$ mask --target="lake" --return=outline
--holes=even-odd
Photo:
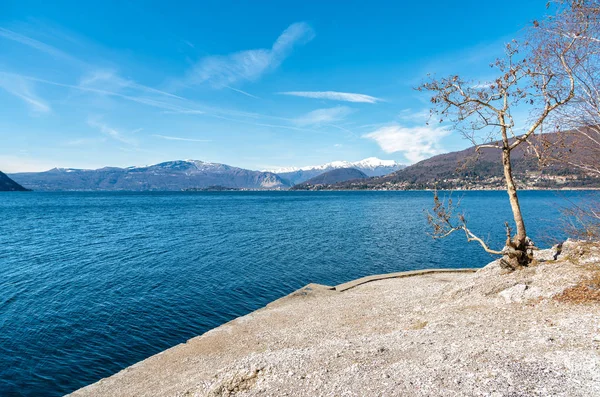
[[[434,241],[429,236],[424,210],[432,207],[432,192],[279,192],[127,193],[117,192],[29,193],[0,193],[0,396],[59,396],[110,375],[123,368],[254,310],[311,282],[334,285],[366,275],[426,268],[480,267],[493,259],[474,243],[467,244],[459,232],[446,240]],[[567,200],[585,200],[592,192],[521,191],[522,206],[530,237],[540,246],[548,246],[563,235],[556,219]],[[454,193],[455,197],[462,196],[471,229],[500,249],[505,238],[504,221],[513,219],[505,191]]]

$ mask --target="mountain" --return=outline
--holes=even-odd
[[[358,180],[368,178],[368,175],[358,169],[352,168],[338,168],[319,175],[293,187],[292,190],[317,190],[321,186],[326,185],[331,185],[336,183],[349,181],[352,180]]]
[[[0,172],[0,191],[25,191],[29,190],[25,188],[24,187],[17,183],[2,172]]]
[[[373,157],[363,160],[354,162],[342,161],[336,161],[317,166],[295,167],[290,167],[268,170],[291,182],[293,184],[299,184],[323,173],[334,169],[349,168],[354,168],[363,172],[368,176],[380,176],[389,174],[404,167],[405,166],[392,160],[383,160]]]
[[[45,172],[23,173],[10,174],[12,178],[18,182],[35,190],[48,191],[69,190],[84,191],[93,190],[154,191],[177,191],[196,188],[200,189],[212,186],[221,186],[227,188],[252,189],[287,189],[292,185],[275,174],[268,172],[253,171],[216,163],[210,163],[194,160],[172,161],[149,166],[124,168],[108,167],[95,170],[72,169],[56,168]]]
[[[366,180],[341,182],[327,187],[329,189],[368,189],[381,190],[430,189],[434,188],[445,189],[499,189],[504,187],[500,150],[489,148],[481,149],[477,156],[474,146],[464,150],[435,156],[385,176],[370,178]],[[573,188],[600,187],[600,178],[564,164],[554,163],[541,167],[535,157],[527,152],[528,145],[521,145],[512,152],[513,173],[520,188]],[[555,146],[556,150],[568,150],[571,160],[575,162],[582,160],[577,158],[586,155],[586,148],[569,150],[569,137],[565,140],[555,134],[544,134],[544,143]],[[533,141],[533,145],[539,143],[541,148],[542,143]]]

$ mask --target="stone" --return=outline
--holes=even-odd
[[[525,292],[528,288],[528,286],[524,284],[517,284],[500,292],[498,295],[504,299],[508,303],[521,303],[524,299]]]

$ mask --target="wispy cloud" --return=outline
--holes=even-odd
[[[206,112],[198,110],[166,110],[161,113],[166,114],[174,114],[193,115],[198,115],[205,114]]]
[[[115,70],[108,70],[98,69],[87,74],[82,78],[80,80],[78,86],[80,89],[87,90],[95,89],[101,91],[106,91],[112,93],[118,93],[132,91],[148,94],[153,94],[174,99],[185,100],[185,98],[174,94],[137,83],[132,80],[122,78]]]
[[[407,79],[405,75],[402,80],[405,83],[412,86],[421,85],[424,76],[439,74],[437,75],[455,74],[460,71],[469,70],[471,75],[478,72],[489,73],[489,65],[496,59],[503,56],[505,48],[505,43],[509,42],[513,37],[505,36],[492,41],[482,42],[470,47],[462,47],[458,50],[446,53],[432,53],[432,57],[429,62],[424,63],[422,68],[414,70],[414,78]]]
[[[110,96],[160,109],[166,114],[204,115],[210,117],[233,122],[258,126],[314,132],[291,125],[274,124],[257,122],[256,120],[269,119],[287,122],[294,122],[286,118],[228,109],[204,105],[191,100],[147,87],[132,82],[128,83],[127,87],[140,87],[156,95],[145,94],[139,90],[120,90],[115,91],[102,89],[101,78],[84,79],[78,84],[69,84],[28,76],[11,73],[6,73],[6,75],[26,80],[100,95]]]
[[[130,145],[134,145],[134,146],[138,144],[137,140],[134,139],[127,136],[113,127],[111,127],[100,120],[96,118],[88,118],[88,126],[98,129],[102,133],[113,139]]]
[[[161,104],[158,99],[170,98],[176,100],[185,101],[186,99],[171,93],[140,84],[132,80],[123,78],[114,70],[99,69],[93,65],[87,63],[55,47],[43,42],[5,28],[0,27],[0,38],[4,38],[25,45],[56,58],[67,60],[85,70],[86,74],[79,80],[78,84],[63,84],[27,76],[21,76],[23,79],[61,86],[99,94],[118,96],[133,101],[159,107],[164,106],[169,108],[169,103]],[[181,110],[176,105],[174,110]],[[16,74],[10,74],[13,76],[20,76]],[[143,95],[152,97],[143,97]]]
[[[449,134],[448,130],[442,127],[420,127],[408,128],[395,124],[380,128],[370,133],[363,135],[363,138],[372,139],[387,153],[393,153],[400,152],[412,163],[420,161],[424,159],[443,152],[440,142],[441,139]]]
[[[50,85],[72,89],[85,92],[108,96],[112,96],[153,107],[159,108],[174,113],[179,113],[202,114],[206,112],[202,110],[194,109],[195,103],[184,98],[132,82],[129,83],[128,87],[143,87],[142,90],[158,94],[154,96],[146,96],[138,90],[130,91],[113,91],[102,88],[96,88],[97,85],[101,87],[101,84],[91,84],[85,80],[77,84],[69,84],[28,76],[11,73],[3,73],[7,76]],[[238,114],[243,114],[239,111]],[[92,80],[96,82],[99,80]]]
[[[353,137],[357,137],[357,135],[351,130],[342,126],[335,124],[329,124],[329,126],[345,132],[349,134],[349,135]]]
[[[76,58],[50,45],[32,38],[13,31],[5,28],[0,27],[0,37],[6,39],[25,45],[40,51],[49,55],[55,58],[59,58],[67,60],[76,63],[83,64],[83,62]]]
[[[471,88],[476,89],[485,89],[489,88],[494,84],[490,82],[479,82],[472,85],[471,84]]]
[[[422,109],[416,111],[412,109],[405,109],[400,112],[398,116],[401,121],[424,125],[427,123],[430,118],[431,114],[428,109]]]
[[[31,109],[34,113],[49,113],[51,109],[50,105],[38,96],[35,92],[34,86],[32,82],[17,75],[0,72],[0,88],[17,97],[24,101]]]
[[[168,136],[156,134],[153,134],[152,136],[163,139],[168,140],[177,141],[196,142],[211,142],[211,140],[207,140],[195,139],[178,137],[172,136]]]
[[[79,84],[70,84],[53,81],[30,76],[22,75],[11,73],[4,73],[9,76],[19,77],[26,80],[100,95],[111,96],[152,107],[162,109],[163,113],[199,115],[205,114],[213,117],[226,119],[219,114],[225,114],[231,116],[257,119],[262,117],[271,118],[278,118],[270,116],[204,105],[188,99],[130,81],[123,85],[117,83],[107,84],[105,85],[116,85],[121,88],[126,87],[133,88],[130,90],[124,90],[119,88],[116,90],[108,90],[101,84],[102,78],[82,79]],[[228,119],[229,120],[239,122],[245,122],[240,120]],[[150,94],[139,91],[141,90]],[[119,81],[117,76],[116,81]]]
[[[228,86],[226,86],[224,87],[234,91],[242,94],[249,97],[256,99],[260,99],[260,98],[245,91]]]
[[[308,24],[301,22],[292,24],[279,36],[270,49],[256,49],[242,51],[227,55],[209,56],[202,58],[189,73],[186,82],[190,84],[198,84],[207,83],[216,88],[222,88],[241,81],[256,81],[264,74],[275,69],[289,56],[295,45],[308,43],[314,36],[314,32]]]
[[[383,101],[382,99],[368,95],[355,93],[350,93],[330,91],[292,91],[288,92],[280,92],[280,94],[287,95],[311,98],[351,102],[360,103],[375,103]]]
[[[318,109],[310,112],[294,120],[296,123],[302,125],[317,125],[328,124],[343,120],[346,116],[352,112],[351,108],[344,106],[336,106],[338,107]]]

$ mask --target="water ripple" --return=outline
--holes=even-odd
[[[466,245],[460,236],[439,242],[428,240],[423,209],[431,207],[431,192],[328,192],[128,193],[34,193],[0,195],[0,395],[21,396],[58,396],[93,382],[138,361],[260,307],[310,282],[334,285],[369,274],[435,267],[469,267],[484,264],[491,258],[474,245]],[[471,228],[498,238],[491,243],[502,244],[503,222],[510,219],[510,210],[503,192],[469,192],[462,200],[469,210]],[[557,233],[549,230],[561,199],[554,192],[525,192],[522,199],[530,234],[536,239]],[[587,192],[572,193],[570,199],[585,199]]]

